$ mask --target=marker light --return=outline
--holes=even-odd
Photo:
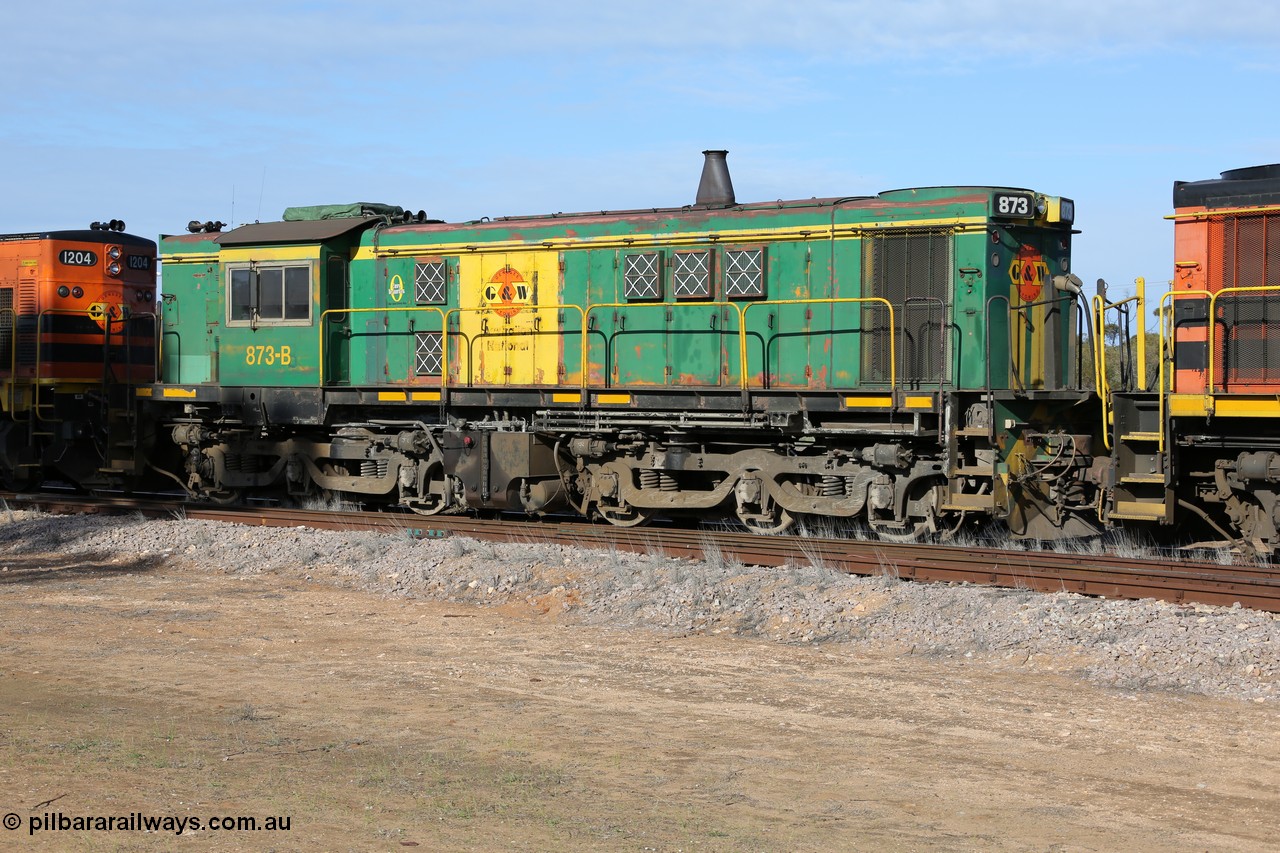
[[[57,292],[58,296],[64,298],[70,295],[70,289],[66,285],[58,286]]]
[[[77,286],[72,289],[71,294],[73,297],[78,299],[84,297],[84,292],[83,287]]]

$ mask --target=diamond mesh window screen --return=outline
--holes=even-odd
[[[440,375],[442,371],[442,334],[438,332],[416,332],[415,361],[415,375]]]
[[[870,383],[890,380],[890,345],[897,347],[899,379],[908,382],[940,382],[946,378],[945,364],[948,360],[949,337],[946,333],[952,285],[952,238],[950,230],[901,230],[868,235],[863,238],[862,296],[883,298],[893,305],[897,327],[890,332],[888,311],[882,303],[863,303],[862,380]]]
[[[659,258],[657,253],[626,255],[624,267],[624,297],[629,300],[650,299],[657,299],[661,297]]]
[[[444,261],[416,262],[414,271],[415,293],[415,300],[417,304],[440,304],[446,302],[447,289],[446,284],[447,280],[446,265]]]
[[[711,294],[710,275],[710,253],[706,251],[698,252],[679,252],[674,254],[673,259],[674,266],[672,279],[674,296],[678,298],[709,298]]]
[[[764,250],[760,248],[743,250],[729,250],[725,252],[725,296],[732,298],[756,298],[764,295]]]

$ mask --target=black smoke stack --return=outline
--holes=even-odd
[[[727,164],[727,150],[703,150],[705,160],[696,198],[696,205],[714,205],[731,206],[736,202]]]

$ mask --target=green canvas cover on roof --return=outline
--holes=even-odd
[[[391,216],[400,216],[403,212],[403,208],[399,206],[376,203],[358,202],[348,204],[301,206],[286,208],[283,215],[283,221],[310,221],[334,219],[355,218],[380,215]]]

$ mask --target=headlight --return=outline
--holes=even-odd
[[[121,271],[121,266],[117,261],[113,261],[106,268],[108,273],[113,276],[118,276]]]
[[[114,260],[119,260],[122,254],[120,246],[112,246],[108,248],[107,253],[110,258]]]

